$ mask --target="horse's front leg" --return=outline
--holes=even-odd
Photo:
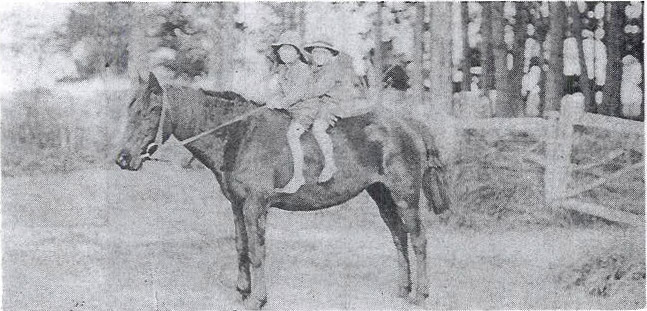
[[[245,307],[249,309],[259,309],[267,302],[267,295],[264,271],[264,262],[266,253],[265,248],[265,228],[267,212],[267,207],[264,201],[256,197],[248,197],[243,204],[243,211],[244,219],[249,245],[249,254],[251,266],[251,292],[249,296],[245,301]]]
[[[236,288],[241,295],[242,299],[245,300],[249,295],[251,291],[250,264],[248,242],[247,234],[243,212],[243,203],[242,202],[233,202],[231,206],[234,216],[236,249],[238,256],[238,276]]]

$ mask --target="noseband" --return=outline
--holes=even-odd
[[[146,147],[146,152],[140,155],[140,158],[144,160],[155,160],[151,155],[164,143],[163,138],[163,129],[165,116],[168,109],[166,91],[162,86],[162,108],[155,140]],[[179,144],[183,146],[201,138],[231,124],[241,121],[265,108],[263,105],[224,123],[216,127],[180,141]],[[234,100],[220,99],[221,100],[234,102]]]

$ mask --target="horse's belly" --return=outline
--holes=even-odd
[[[367,179],[365,182],[357,183],[350,185],[332,181],[323,185],[307,184],[302,187],[297,193],[289,195],[283,194],[278,194],[272,201],[272,206],[281,209],[291,211],[310,211],[322,209],[338,205],[343,203],[355,197],[359,194],[367,187],[375,181]]]

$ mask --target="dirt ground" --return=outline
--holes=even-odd
[[[227,310],[242,309],[242,304],[234,289],[236,277],[236,256],[231,212],[212,175],[205,170],[184,170],[167,163],[147,163],[142,172],[127,172],[114,169],[81,171],[68,174],[2,178],[2,189],[4,310],[44,309],[53,310],[191,310],[206,309]],[[479,231],[442,226],[431,213],[427,217],[429,274],[431,281],[430,297],[424,307],[430,309],[634,309],[646,306],[644,292],[628,292],[606,297],[592,296],[580,287],[566,287],[560,280],[563,270],[587,252],[618,243],[635,243],[644,251],[644,235],[614,226],[574,227],[532,227],[514,230],[494,228]],[[268,219],[267,243],[268,247],[267,268],[269,299],[265,309],[420,309],[404,299],[395,298],[395,248],[374,204],[363,195],[341,206],[318,212],[293,213],[272,209]]]

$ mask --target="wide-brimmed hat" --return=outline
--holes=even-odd
[[[302,42],[301,37],[296,31],[288,30],[279,36],[278,40],[271,44],[272,48],[275,54],[281,46],[285,45],[289,45],[294,47],[298,51],[300,58],[301,62],[307,63],[307,60],[303,52],[302,47]]]
[[[276,49],[283,45],[291,45],[301,52],[302,46],[302,42],[301,38],[297,32],[293,31],[286,31],[279,36],[278,40],[271,44],[272,47]]]
[[[339,54],[339,50],[338,50],[330,43],[326,41],[321,40],[315,41],[314,41],[305,45],[303,49],[310,54],[314,48],[323,48],[327,49],[335,56]]]

